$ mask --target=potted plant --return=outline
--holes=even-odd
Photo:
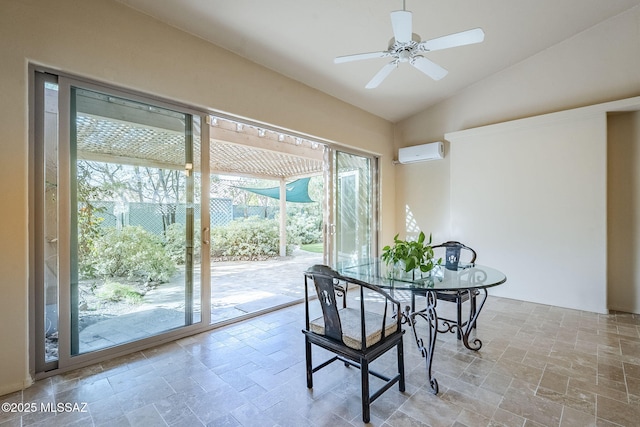
[[[427,242],[424,232],[420,231],[417,240],[400,240],[398,233],[394,238],[394,243],[392,246],[388,245],[383,248],[381,259],[386,265],[390,274],[393,277],[398,277],[411,272],[412,274],[412,279],[415,279],[416,272],[421,275],[430,271],[436,266],[441,264],[442,259],[435,260],[433,250],[431,246],[432,240],[431,233]]]

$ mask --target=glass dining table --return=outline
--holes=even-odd
[[[432,365],[436,339],[438,332],[457,332],[461,329],[461,340],[466,348],[477,352],[482,346],[482,340],[471,335],[479,315],[488,297],[488,288],[504,284],[507,279],[505,274],[494,268],[476,264],[441,265],[435,267],[430,273],[399,273],[378,260],[345,261],[339,264],[336,269],[340,275],[348,279],[354,279],[372,284],[386,290],[393,298],[403,290],[426,297],[426,308],[413,311],[408,304],[403,313],[399,313],[403,318],[403,322],[411,327],[415,341],[425,361],[428,380],[433,393],[438,394],[438,383],[432,374]],[[461,325],[446,319],[438,319],[437,309],[437,292],[455,292],[468,294],[469,299],[480,297],[481,299],[475,310],[470,309],[468,320]],[[424,339],[420,337],[416,325],[420,318],[428,323],[428,336]]]

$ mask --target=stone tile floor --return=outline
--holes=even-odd
[[[245,321],[40,381],[28,389],[0,397],[2,403],[23,403],[39,409],[30,413],[0,412],[0,426],[291,426],[361,426],[358,370],[336,363],[314,374],[314,389],[308,390],[305,383],[303,325],[305,308],[300,304]],[[433,368],[441,391],[437,396],[427,391],[424,362],[410,333],[405,334],[406,391],[401,394],[395,386],[372,404],[372,425],[388,427],[493,426],[598,426],[640,426],[640,316],[621,313],[602,315],[494,297],[489,297],[479,321],[477,333],[484,345],[479,352],[468,351],[450,334],[439,334]],[[77,412],[45,412],[40,404],[78,404]],[[394,363],[393,353],[375,362],[379,370],[391,369]],[[315,361],[322,360],[322,352],[314,350]],[[440,312],[445,311],[445,303],[439,303]]]

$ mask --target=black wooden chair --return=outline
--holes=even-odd
[[[444,264],[445,268],[452,270],[457,270],[459,263],[464,262],[474,265],[477,255],[475,250],[457,241],[448,241],[434,246],[432,246],[437,259],[438,250],[445,249]],[[462,328],[468,323],[462,320],[462,307],[463,303],[470,300],[469,304],[470,312],[470,320],[476,312],[476,295],[474,292],[450,291],[436,291],[436,297],[440,300],[456,303],[456,320],[443,318],[441,319],[445,321],[457,325],[457,338],[462,340]],[[426,292],[412,291],[411,311],[415,311],[415,296],[426,296]],[[462,254],[466,251],[466,256]],[[461,258],[466,258],[462,262]],[[475,324],[471,326],[475,328]]]
[[[397,382],[401,392],[405,391],[403,337],[404,332],[401,328],[400,303],[378,287],[367,283],[342,277],[328,266],[316,265],[305,272],[305,327],[303,331],[305,338],[307,387],[313,388],[313,373],[336,361],[341,361],[347,366],[353,366],[361,369],[362,419],[367,424],[370,420],[370,404]],[[369,368],[370,363],[395,347],[397,351],[398,373],[390,378]],[[322,316],[310,321],[310,301],[308,289],[309,280],[314,283],[318,301],[322,308]],[[332,358],[314,367],[312,363],[312,343],[335,354]],[[347,308],[345,290],[351,285],[359,288],[359,308]],[[365,304],[368,294],[375,294],[376,304],[383,304],[379,311],[365,310]],[[370,394],[369,376],[370,374],[386,382],[376,391]],[[342,309],[337,302],[338,298],[343,298]]]

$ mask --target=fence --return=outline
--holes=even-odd
[[[103,218],[101,227],[141,226],[148,231],[159,235],[163,233],[167,225],[174,223],[185,224],[187,204],[183,203],[163,203],[127,202],[94,201],[90,203],[96,208],[102,211],[97,215]],[[214,198],[210,200],[210,217],[211,227],[226,225],[234,219],[234,207],[231,199]],[[200,218],[201,210],[200,204],[193,204],[194,216],[196,220]]]

